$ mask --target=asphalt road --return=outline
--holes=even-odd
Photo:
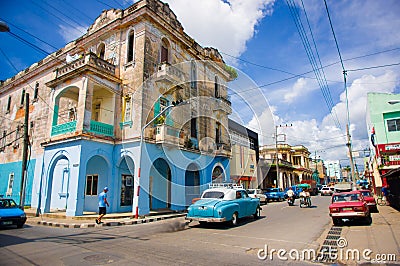
[[[215,225],[201,226],[194,222],[187,226],[183,218],[168,220],[146,224],[116,227],[101,227],[82,229],[70,229],[27,225],[22,229],[6,229],[0,230],[0,265],[155,265],[263,265],[267,264],[282,265],[287,265],[289,261],[279,260],[276,256],[261,261],[258,257],[259,250],[267,246],[270,253],[272,249],[298,250],[313,248],[318,250],[319,246],[318,239],[331,223],[328,213],[329,197],[312,197],[314,208],[299,208],[297,201],[295,206],[288,206],[286,202],[271,203],[263,207],[262,216],[258,221],[251,218],[241,220],[240,226],[232,227],[225,225]],[[290,264],[304,264],[304,262],[290,261]]]

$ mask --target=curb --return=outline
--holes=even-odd
[[[186,213],[179,213],[181,214],[176,214],[160,216],[156,217],[151,217],[140,219],[131,220],[123,221],[108,221],[101,224],[96,224],[95,222],[91,223],[65,223],[57,221],[42,221],[32,222],[29,224],[34,224],[38,225],[55,227],[62,228],[92,228],[110,226],[116,226],[135,225],[149,223],[158,221],[186,216]]]

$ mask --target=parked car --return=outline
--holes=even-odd
[[[325,196],[327,195],[332,196],[334,193],[334,188],[332,187],[322,187],[321,190],[321,196]]]
[[[192,221],[195,220],[201,223],[212,222],[222,222],[229,221],[234,226],[238,224],[238,219],[243,217],[252,216],[258,219],[261,208],[260,205],[260,198],[251,198],[243,187],[231,184],[221,184],[219,185],[213,184],[210,188],[205,190],[202,194],[201,198],[188,207],[188,212],[185,219]]]
[[[22,228],[27,219],[24,211],[20,209],[13,199],[9,198],[0,198],[0,226],[5,226],[16,225],[18,229],[19,228]]]
[[[364,189],[362,190],[358,190],[363,194],[365,201],[366,201],[369,208],[370,212],[378,212],[377,205],[377,203],[371,191],[371,190]]]
[[[266,196],[268,201],[276,200],[277,201],[283,201],[285,198],[285,192],[283,192],[282,188],[267,188],[265,193],[264,193]]]
[[[367,203],[364,198],[363,194],[359,191],[352,191],[350,192],[335,193],[332,197],[331,203],[329,207],[330,215],[332,219],[334,225],[341,225],[344,219],[350,220],[354,220],[358,219],[360,220],[364,220],[366,224],[370,225],[372,222],[372,218]]]
[[[247,192],[250,197],[255,198],[259,198],[260,200],[260,204],[265,204],[267,203],[267,199],[266,195],[264,195],[261,189],[247,189]]]

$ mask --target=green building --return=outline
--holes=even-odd
[[[386,185],[386,180],[380,177],[389,171],[400,167],[400,94],[374,93],[368,93],[367,112],[366,120],[367,124],[367,128],[370,135],[370,146],[371,150],[370,159],[368,163],[369,169],[369,175],[378,194],[380,191],[381,187]]]

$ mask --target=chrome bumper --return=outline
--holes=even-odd
[[[359,217],[361,218],[366,217],[369,215],[363,212],[345,212],[343,213],[330,213],[331,218],[332,217],[339,218],[344,218]]]
[[[192,221],[210,222],[225,222],[226,220],[226,218],[218,218],[208,217],[210,218],[204,217],[187,217],[184,219]]]

